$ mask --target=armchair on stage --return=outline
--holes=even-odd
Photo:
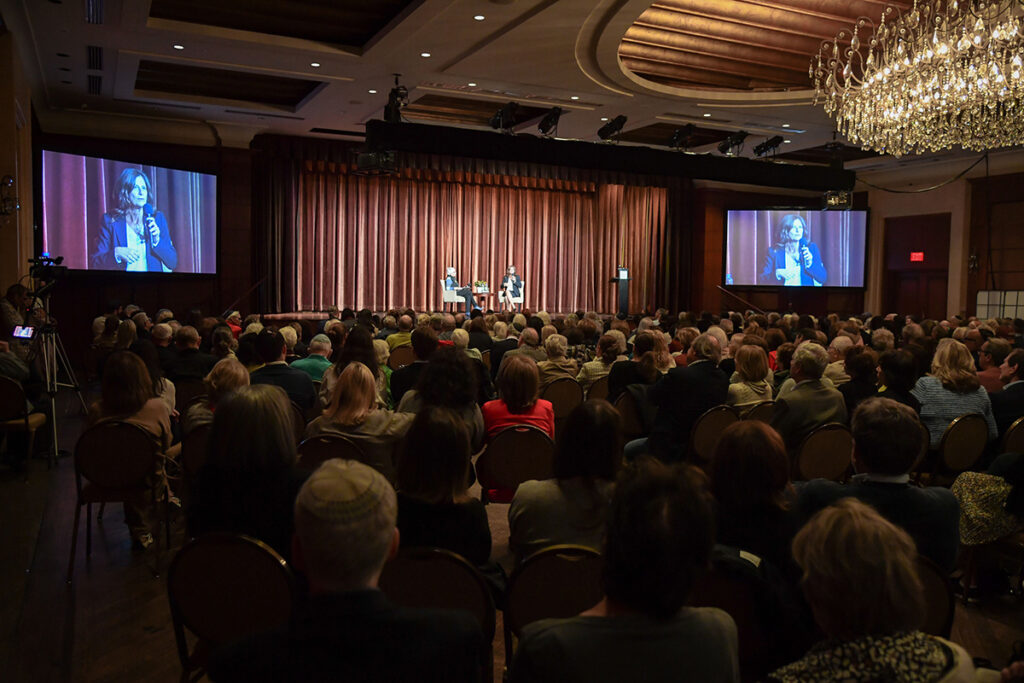
[[[462,297],[458,295],[456,290],[448,289],[445,286],[445,280],[443,278],[439,281],[442,293],[442,310],[444,310],[447,304],[459,305],[465,302]]]
[[[511,296],[511,302],[519,306],[519,310],[523,308],[524,301],[525,281],[521,280],[520,285],[519,292],[519,296]]]

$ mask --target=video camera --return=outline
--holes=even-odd
[[[47,252],[43,252],[38,258],[27,260],[31,265],[30,272],[30,276],[35,279],[48,283],[64,279],[67,275],[68,267],[60,265],[65,260],[63,256],[52,258]]]

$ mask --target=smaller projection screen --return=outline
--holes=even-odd
[[[724,280],[725,285],[752,286],[824,287],[863,287],[866,249],[867,211],[759,210],[727,211]]]
[[[42,151],[43,250],[53,257],[64,256],[64,265],[77,270],[164,273],[214,274],[217,266],[216,241],[217,194],[216,175],[51,151]]]

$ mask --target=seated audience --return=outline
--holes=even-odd
[[[329,359],[332,349],[330,339],[325,335],[319,334],[313,337],[308,347],[308,354],[305,358],[301,358],[294,361],[290,366],[308,374],[313,381],[321,381],[324,373],[332,364]]]
[[[744,345],[737,350],[735,357],[736,371],[739,381],[729,383],[727,404],[734,406],[742,412],[760,403],[772,400],[773,394],[772,387],[767,379],[769,371],[767,355],[762,347],[755,345]]]
[[[546,547],[561,544],[581,545],[600,550],[616,474],[621,464],[623,443],[620,416],[608,401],[594,399],[577,406],[569,415],[558,443],[554,464],[555,478],[541,481],[533,480],[522,483],[516,491],[508,512],[510,550],[521,560]]]
[[[469,334],[469,348],[481,350],[481,352],[490,349],[493,345],[494,341],[489,334],[486,321],[484,317],[480,316],[472,319],[468,332]]]
[[[849,485],[818,479],[798,486],[798,507],[803,520],[843,497],[855,497],[871,505],[889,521],[904,529],[916,542],[918,551],[947,571],[952,571],[958,551],[958,525],[959,509],[956,500],[948,489],[940,487],[920,487],[910,482],[909,473],[921,452],[922,436],[916,414],[907,406],[885,398],[872,398],[862,402],[853,415],[851,426],[854,440],[852,463],[856,473]]]
[[[200,336],[196,328],[191,326],[182,326],[174,337],[178,356],[170,364],[167,375],[171,381],[176,382],[181,379],[189,379],[202,380],[209,372],[217,361],[215,357],[200,350]]]
[[[527,327],[522,330],[518,339],[518,347],[507,351],[506,350],[501,359],[498,374],[500,374],[505,363],[515,355],[525,355],[531,358],[536,362],[540,362],[547,359],[547,354],[540,346],[540,339],[539,332],[532,327]]]
[[[657,365],[655,333],[650,331],[637,333],[634,339],[633,354],[633,360],[618,360],[613,363],[608,374],[608,401],[614,403],[619,396],[625,391],[627,386],[634,384],[651,385],[662,376]]]
[[[1000,378],[1001,373],[1000,367],[1013,348],[1008,341],[998,338],[992,338],[982,343],[978,357],[978,365],[980,369],[977,374],[979,381],[984,389],[991,394],[1002,390],[1003,384]]]
[[[411,344],[411,335],[413,328],[413,321],[411,316],[407,315],[403,315],[398,318],[397,327],[398,331],[388,336],[385,341],[388,343],[390,351],[402,346]]]
[[[262,384],[271,384],[281,387],[286,393],[289,399],[298,406],[300,410],[307,412],[311,410],[316,400],[316,393],[309,375],[302,371],[290,367],[286,361],[287,348],[283,336],[279,333],[265,330],[260,332],[255,341],[255,349],[264,366],[251,373],[251,383],[255,385]]]
[[[850,380],[845,368],[845,359],[848,353],[853,347],[853,343],[851,339],[843,334],[834,338],[829,345],[827,350],[829,361],[823,374],[823,376],[832,381],[833,385],[837,388]]]
[[[804,342],[795,350],[790,366],[790,381],[794,381],[794,388],[787,393],[781,393],[777,398],[771,425],[781,434],[790,454],[795,453],[806,436],[817,427],[832,422],[847,423],[844,397],[821,377],[829,359],[825,349],[815,342]]]
[[[563,335],[555,333],[548,336],[543,343],[544,349],[547,355],[547,359],[537,363],[540,380],[540,389],[541,393],[549,385],[559,379],[566,378],[575,379],[578,373],[578,367],[575,360],[566,358],[567,342]]]
[[[598,341],[595,360],[583,363],[576,378],[584,392],[588,392],[593,383],[598,379],[608,375],[611,371],[612,365],[618,360],[626,360],[619,358],[620,352],[619,340],[614,334],[604,334]]]
[[[899,349],[883,353],[879,359],[878,370],[878,396],[891,399],[910,407],[919,414],[921,410],[921,404],[911,392],[918,379],[917,360],[909,350]]]
[[[396,405],[400,404],[404,394],[415,386],[428,361],[439,345],[437,333],[427,326],[420,326],[413,331],[410,337],[415,359],[413,363],[393,371],[390,381],[391,401]]]
[[[421,373],[415,389],[406,391],[396,411],[403,413],[420,413],[425,407],[435,406],[449,409],[460,417],[469,435],[472,452],[478,452],[483,445],[485,434],[483,415],[477,400],[477,376],[473,361],[452,347],[441,347],[433,354]]]
[[[761,421],[743,420],[726,428],[716,448],[710,471],[710,488],[717,502],[717,542],[753,553],[769,561],[778,569],[789,570],[790,561],[790,542],[799,528],[799,521],[795,511],[795,493],[789,478],[789,461],[783,441],[777,432]]]
[[[993,416],[997,424],[998,432],[1000,438],[1004,437],[1012,423],[1024,415],[1024,369],[1024,349],[1015,349],[1007,355],[1000,367],[1000,379],[1003,384],[1003,390],[990,396]]]
[[[396,452],[415,415],[408,413],[395,413],[386,409],[379,409],[374,378],[369,368],[361,362],[351,362],[345,367],[334,387],[330,403],[321,415],[308,424],[304,438],[326,435],[341,435],[353,441],[363,452],[366,462],[382,473],[390,480],[394,479]]]
[[[552,405],[549,401],[539,398],[539,376],[536,363],[531,357],[521,354],[516,354],[504,360],[502,370],[498,377],[498,398],[484,404],[482,410],[487,438],[492,440],[501,430],[518,425],[527,425],[539,428],[554,440],[554,414]]]
[[[938,448],[943,434],[952,420],[964,414],[978,413],[984,416],[988,425],[988,440],[994,440],[998,434],[988,393],[981,387],[975,370],[973,358],[965,345],[953,339],[948,338],[940,340],[931,364],[931,374],[919,378],[911,394],[921,402],[921,420],[929,430],[931,448]]]
[[[130,350],[138,355],[143,360],[153,384],[153,393],[165,402],[171,415],[176,417],[176,389],[173,383],[164,376],[159,360],[159,356],[156,348],[149,339],[140,339],[133,344]]]
[[[264,681],[473,681],[480,680],[482,654],[487,648],[475,617],[463,611],[403,608],[392,604],[376,586],[385,562],[396,554],[400,537],[395,525],[398,510],[394,490],[380,474],[360,463],[335,459],[323,464],[301,488],[295,503],[295,564],[307,577],[311,597],[297,607],[288,625],[275,632],[256,636],[216,652],[208,667],[210,678],[217,683]]]
[[[211,335],[211,339],[210,350],[212,355],[219,360],[226,358],[237,358],[234,351],[237,346],[237,342],[230,328],[224,325],[221,325],[214,328]]]
[[[171,345],[173,334],[172,327],[166,323],[159,323],[153,326],[151,334],[151,340],[156,348],[164,375],[167,375],[177,357],[176,349]]]
[[[708,566],[714,541],[712,506],[691,473],[649,461],[624,472],[618,483],[609,510],[604,548],[603,601],[578,616],[566,619],[545,619],[526,625],[511,665],[510,682],[585,681],[596,683],[642,680],[647,683],[685,679],[707,683],[739,681],[737,631],[731,616],[716,608],[685,607],[695,581]]]
[[[198,480],[187,516],[188,534],[193,535],[217,531],[245,534],[266,542],[285,558],[290,557],[294,498],[308,473],[296,468],[296,449],[291,408],[287,396],[281,388],[273,385],[240,386],[218,402],[207,445],[207,456],[198,476]]]
[[[429,404],[416,415],[399,452],[396,471],[396,487],[398,494],[398,526],[404,547],[440,547],[459,554],[478,567],[488,563],[491,551],[491,536],[486,509],[478,498],[470,497],[467,491],[470,471],[470,449],[468,432],[462,419],[458,414],[446,408]]]
[[[791,360],[796,348],[795,344],[788,342],[784,342],[776,350],[776,366],[773,371],[773,388],[775,396],[778,396],[781,386],[789,379]]]
[[[172,442],[171,413],[166,402],[155,393],[153,382],[140,356],[127,351],[118,351],[111,354],[105,363],[101,380],[101,397],[92,407],[90,413],[90,423],[97,424],[108,421],[123,421],[139,426],[149,434],[156,449],[162,454],[168,450]],[[153,543],[150,524],[151,496],[146,492],[140,492],[124,503],[125,521],[129,528],[134,549],[145,549]],[[155,473],[151,483],[155,490],[167,488],[162,465],[159,473]]]
[[[217,363],[204,380],[205,400],[194,402],[187,407],[182,418],[182,433],[185,437],[196,427],[213,423],[214,413],[219,402],[238,388],[250,385],[250,375],[243,365],[235,358],[225,358]]]
[[[852,347],[847,353],[845,360],[845,370],[850,379],[849,381],[837,386],[845,401],[847,415],[852,415],[855,408],[861,401],[878,395],[878,375],[877,371],[878,363],[874,353],[869,347]]]
[[[387,385],[387,379],[377,361],[377,352],[374,347],[372,336],[364,326],[356,326],[346,335],[343,346],[335,353],[335,359],[332,367],[326,369],[321,377],[321,384],[319,394],[319,401],[324,408],[330,401],[337,380],[344,368],[351,363],[359,362],[366,366],[373,373],[377,390],[377,400],[382,407],[387,405],[386,389]]]
[[[768,680],[779,683],[873,681],[920,683],[975,680],[971,658],[957,644],[918,631],[926,614],[924,592],[915,563],[917,552],[910,536],[863,502],[847,498],[819,512],[797,535],[793,543],[793,556],[803,571],[802,588],[826,640],[813,647],[805,657],[772,673]]]

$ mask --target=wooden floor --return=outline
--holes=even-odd
[[[100,524],[94,520],[92,561],[85,561],[83,518],[74,582],[69,586],[65,581],[75,501],[72,459],[63,457],[51,471],[42,460],[31,461],[27,479],[0,468],[0,680],[29,683],[80,682],[176,681],[180,674],[163,577],[154,577],[154,553],[133,554],[120,506],[110,506]],[[993,602],[980,607],[958,605],[952,637],[974,656],[984,657],[1001,666],[1008,657],[1013,641],[1024,638],[1024,604]],[[68,395],[61,397],[57,412],[61,447],[70,450],[83,424]],[[508,563],[506,504],[487,506],[494,539],[494,555],[499,562]],[[494,645],[496,678],[499,682],[504,660],[500,621]],[[174,529],[175,543],[181,545],[182,531],[179,519]]]

